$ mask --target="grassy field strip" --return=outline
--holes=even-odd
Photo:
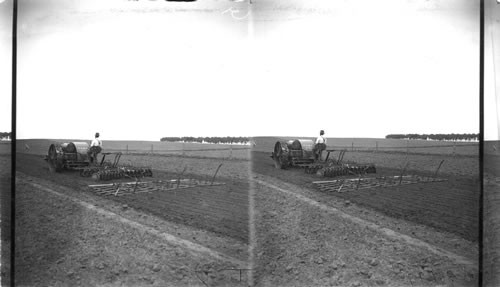
[[[94,211],[102,215],[115,220],[132,227],[156,236],[167,241],[171,244],[185,248],[191,253],[196,256],[200,256],[200,254],[207,255],[219,260],[233,263],[241,268],[246,268],[247,264],[246,262],[239,260],[190,241],[182,239],[166,232],[161,232],[153,228],[149,227],[137,222],[123,217],[115,213],[98,207],[78,199],[58,192],[39,184],[31,182],[25,182],[28,184],[36,188],[37,191],[44,191],[71,201],[81,206]]]
[[[171,142],[145,141],[113,141],[103,140],[103,152],[121,152],[125,155],[145,155],[168,156],[176,156],[200,158],[225,158],[243,160],[250,160],[250,155],[251,147],[246,145],[230,144],[209,144],[193,143]],[[19,153],[46,155],[50,144],[57,142],[83,141],[90,144],[90,140],[40,139],[27,139],[16,141],[17,151]],[[9,145],[1,145],[4,146],[11,146]]]
[[[452,144],[432,145],[404,146],[405,145],[399,146],[379,146],[375,148],[381,149],[403,149],[430,148],[437,148],[452,147],[456,147],[473,146],[478,147],[480,143],[460,143],[456,144]],[[350,149],[353,147],[351,146],[335,146],[335,148],[341,148]],[[356,147],[355,145],[355,148],[373,148],[375,147],[369,146],[362,146]]]
[[[177,142],[168,142],[146,141],[123,141],[103,140],[103,149],[107,150],[136,151],[193,151],[216,150],[247,150],[251,148],[249,145],[228,144],[206,144],[186,142],[187,143]],[[57,139],[21,139],[16,141],[17,150],[22,150],[27,149],[36,151],[46,153],[50,145],[51,144],[57,142],[61,143],[66,142],[86,142],[90,145],[90,140],[79,140]]]
[[[153,149],[153,152],[181,152],[202,151],[219,151],[226,150],[224,151],[231,150],[235,151],[244,150],[250,150],[250,148],[207,148],[205,149]],[[114,151],[119,151],[123,152],[127,151],[132,152],[149,152],[151,151],[146,148],[140,149],[128,149],[118,148],[120,149],[115,148],[111,148],[107,150]]]
[[[471,260],[467,258],[448,251],[420,240],[397,232],[388,228],[382,227],[373,223],[345,213],[333,207],[328,206],[302,195],[284,189],[264,181],[256,179],[252,179],[257,183],[261,185],[289,195],[291,195],[300,200],[311,205],[319,208],[360,225],[382,233],[388,237],[403,241],[418,248],[425,248],[436,255],[449,258],[459,264],[471,266],[477,270],[477,263],[475,263]]]

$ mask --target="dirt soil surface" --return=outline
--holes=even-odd
[[[499,238],[500,234],[500,155],[495,148],[496,154],[485,154],[484,161],[484,197],[483,240],[483,252],[484,286],[500,286],[500,242]]]
[[[10,271],[11,241],[11,226],[10,215],[11,211],[10,204],[11,204],[10,197],[12,172],[11,171],[11,155],[10,151],[11,145],[8,143],[0,143],[0,209],[1,214],[0,219],[0,227],[1,225],[0,234],[1,239],[0,242],[0,264],[1,262],[0,271],[0,286],[10,286]]]
[[[253,159],[255,207],[256,236],[255,251],[256,285],[268,286],[476,286],[478,249],[477,242],[477,220],[479,187],[477,178],[455,177],[451,174],[439,173],[449,181],[441,183],[429,183],[342,193],[322,193],[312,186],[311,181],[326,179],[306,174],[301,169],[276,170],[268,153],[253,152]],[[393,175],[399,169],[377,168],[377,175]],[[429,175],[428,171],[411,170],[411,174]],[[455,212],[459,207],[460,213]]]
[[[43,285],[60,286],[86,285],[113,286],[245,286],[252,281],[257,286],[477,286],[477,244],[478,178],[457,166],[441,170],[439,176],[448,181],[340,193],[325,193],[315,189],[311,182],[325,179],[306,174],[300,169],[276,170],[268,153],[253,152],[253,161],[192,158],[174,156],[124,155],[121,162],[154,168],[155,179],[175,179],[184,171],[182,178],[211,179],[218,166],[223,163],[215,181],[227,183],[221,186],[189,188],[172,192],[146,193],[120,197],[95,195],[87,186],[97,182],[80,176],[74,172],[50,173],[41,154],[17,154],[17,193],[16,284],[23,286]],[[399,174],[400,170],[393,159],[384,166],[377,165],[377,176]],[[420,168],[415,163],[407,174],[430,175],[436,168]],[[439,159],[425,159],[421,162],[435,161]]]
[[[476,172],[476,176],[466,175],[466,171],[462,171],[462,175],[448,174],[440,170],[439,177],[447,180],[442,182],[424,183],[390,187],[382,187],[341,193],[333,192],[325,194],[319,191],[312,193],[323,201],[336,198],[349,201],[378,211],[389,216],[406,220],[456,234],[461,237],[470,241],[477,242],[478,238],[479,210],[479,198],[480,182]],[[307,174],[302,169],[276,170],[268,153],[253,152],[253,168],[256,173],[265,174],[284,181],[316,190],[311,181],[327,180],[329,179]],[[381,167],[377,165],[377,173],[368,176],[396,176],[401,174],[401,169]],[[413,174],[427,176],[434,174],[424,171],[410,169],[404,174]],[[346,178],[344,177],[337,177],[330,179]]]
[[[471,155],[455,155],[455,156],[447,154],[408,154],[400,152],[396,152],[388,151],[384,152],[358,151],[353,152],[347,151],[344,157],[344,161],[350,161],[358,163],[368,163],[387,168],[402,169],[405,164],[408,163],[408,171],[412,171],[434,173],[437,169],[441,161],[444,160],[443,164],[439,169],[439,174],[443,174],[456,176],[477,177],[479,173],[479,154]]]
[[[187,188],[173,192],[153,192],[120,197],[95,195],[86,185],[97,183],[91,179],[81,177],[75,172],[50,173],[42,155],[17,154],[17,177],[16,239],[16,284],[25,286],[40,285],[67,286],[79,285],[174,286],[244,286],[249,279],[249,272],[243,269],[240,280],[240,271],[231,269],[240,268],[247,269],[248,251],[248,181],[237,180],[237,176],[229,177],[222,167],[215,181],[227,183],[220,186]],[[213,160],[207,158],[203,163],[199,158],[196,166],[203,166],[206,174],[184,173],[184,177],[204,179],[215,172],[208,168]],[[154,170],[155,179],[169,179],[178,177],[177,165],[175,171],[163,170]]]
[[[174,222],[203,229],[240,240],[248,243],[248,195],[249,183],[242,180],[237,180],[235,172],[226,171],[224,164],[217,176],[216,181],[226,183],[223,185],[209,186],[162,192],[141,193],[118,197],[111,196],[107,198],[138,210],[143,211]],[[40,156],[24,154],[18,154],[17,158],[18,170],[32,176],[49,179],[61,185],[86,193],[93,193],[88,185],[120,181],[97,182],[90,178],[81,177],[78,172],[69,171],[53,174],[48,170],[46,162]],[[200,167],[204,170],[196,170],[190,169],[181,175],[183,163],[178,161],[192,160],[178,158],[176,163],[172,162],[173,157],[167,157],[171,161],[166,161],[160,166],[154,160],[148,161],[152,156],[146,156],[142,159],[137,161],[140,167],[141,161],[148,162],[154,169],[154,178],[144,178],[143,181],[156,180],[176,179],[180,176],[184,178],[206,179],[211,180],[217,168],[217,161],[210,159],[197,159],[193,166]],[[155,168],[168,168],[172,170],[158,170]],[[126,162],[132,160],[124,156]],[[121,182],[134,181],[130,179]]]

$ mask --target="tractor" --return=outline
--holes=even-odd
[[[71,142],[67,143],[57,143],[51,144],[48,151],[47,160],[49,164],[49,170],[58,172],[64,169],[68,170],[77,169],[89,166],[90,162],[88,152],[89,148],[89,144],[85,142]]]
[[[313,164],[315,160],[313,148],[314,148],[314,141],[307,139],[295,139],[297,140],[281,141],[277,141],[274,146],[274,150],[271,156],[273,158],[276,168],[281,169],[285,169],[292,166],[309,165]]]
[[[87,177],[91,176],[96,179],[103,180],[115,179],[125,177],[139,177],[152,176],[152,170],[149,168],[140,168],[129,166],[117,166],[122,154],[121,152],[113,153],[110,152],[102,153],[102,158],[100,162],[91,163],[89,152],[90,147],[87,142],[70,142],[68,143],[54,143],[50,145],[46,159],[49,165],[49,170],[52,172],[59,172],[63,170],[79,170],[81,176]],[[112,163],[105,161],[106,156],[112,154],[116,155]]]
[[[315,145],[313,141],[309,139],[294,139],[296,140],[280,141],[276,142],[271,156],[277,169],[286,169],[292,167],[300,167],[304,168],[306,173],[313,174],[317,174],[326,177],[331,177],[349,175],[356,175],[368,173],[376,173],[376,169],[374,165],[369,165],[347,164],[342,162],[346,151],[345,149],[338,150],[330,149],[325,150],[327,154],[325,159],[317,158],[315,156]],[[331,153],[337,151],[340,153],[337,159],[329,159]]]

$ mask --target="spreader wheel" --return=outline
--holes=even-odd
[[[288,166],[288,148],[286,144],[278,141],[275,145],[274,149],[273,156],[275,167],[275,168],[280,169],[286,169]]]
[[[48,160],[49,168],[50,172],[59,172],[62,168],[62,164],[61,160],[57,158],[57,149],[55,144],[51,144],[49,148],[47,162]]]

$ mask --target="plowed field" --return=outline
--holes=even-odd
[[[248,242],[248,192],[249,186],[248,181],[239,179],[238,171],[244,170],[244,166],[249,164],[245,161],[230,161],[222,165],[221,170],[215,181],[226,183],[224,185],[197,187],[159,192],[141,193],[117,197],[107,195],[107,199],[112,199],[126,206],[175,222],[205,230],[240,240],[244,242]],[[91,179],[83,178],[79,176],[78,172],[65,172],[54,174],[49,172],[47,164],[40,155],[23,154],[19,153],[17,157],[17,166],[19,171],[32,176],[47,179],[57,183],[83,192],[92,193],[88,185],[97,183]],[[143,157],[142,162],[149,162],[154,170],[154,179],[174,179],[179,176],[178,172],[186,163],[182,158],[168,157],[169,166],[161,166]],[[188,172],[183,174],[183,178],[205,179],[214,174],[220,160],[210,159],[195,159],[196,163]],[[157,171],[158,166],[167,170]],[[201,166],[202,171],[196,169]],[[238,169],[234,166],[242,166]]]
[[[393,217],[404,219],[456,234],[467,240],[477,242],[478,238],[479,192],[479,178],[469,172],[471,164],[477,166],[477,159],[470,157],[458,158],[465,163],[469,162],[469,166],[448,166],[444,171],[440,171],[439,177],[447,180],[443,182],[423,183],[391,187],[384,187],[341,193],[334,192],[328,193],[323,193],[318,190],[317,197],[326,202],[329,197],[337,197],[384,213]],[[268,175],[297,185],[313,189],[312,180],[328,180],[314,175],[305,174],[302,169],[279,170],[275,169],[269,152],[253,152],[253,172]],[[420,165],[415,164],[404,174],[432,175],[432,170],[437,168],[440,159],[433,155],[412,155],[416,159],[412,162],[426,162],[431,161],[436,162],[436,166],[430,167],[424,164]],[[372,176],[380,176],[385,175],[392,176],[401,174],[401,169],[395,169],[396,162],[386,162],[385,166],[377,165],[377,174]],[[404,155],[401,156],[400,162],[404,162]],[[350,158],[357,156],[353,154]]]
[[[0,286],[10,286],[10,266],[11,228],[11,196],[10,192],[11,188],[11,176],[12,178],[11,169],[11,143],[0,142],[0,209],[1,217],[0,224],[1,222],[0,237],[1,237],[0,244],[0,252],[1,256],[0,261]]]
[[[484,151],[485,151],[484,160],[484,190],[483,188],[484,195],[483,234],[483,263],[484,273],[483,277],[484,286],[500,286],[500,240],[498,239],[500,232],[500,155],[500,141],[492,141],[490,142],[485,142]]]

